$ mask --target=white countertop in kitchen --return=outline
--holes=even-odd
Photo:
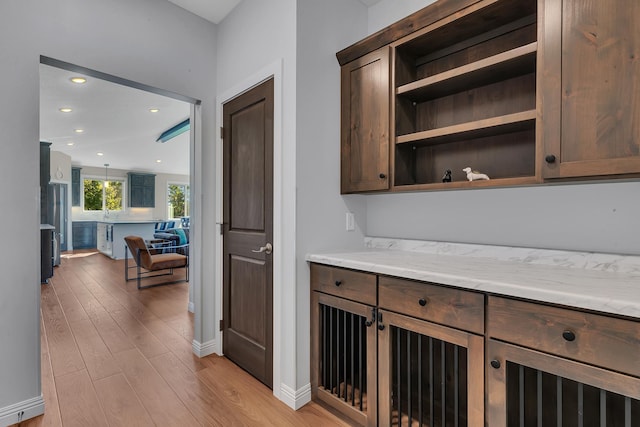
[[[113,224],[150,224],[159,222],[163,222],[162,221],[154,220],[135,220],[117,219],[111,220],[107,219],[105,220],[97,220],[96,222],[100,223]]]
[[[423,242],[406,240],[366,238],[364,250],[308,254],[307,261],[439,284],[563,305],[614,314],[640,318],[640,256],[631,256],[492,246],[460,244],[439,242]]]

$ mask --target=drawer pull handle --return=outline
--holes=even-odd
[[[381,331],[385,329],[385,325],[383,324],[379,324],[378,327],[379,330]]]
[[[490,364],[493,368],[498,369],[500,368],[501,364],[499,360],[495,359],[493,360],[491,360]]]
[[[418,302],[421,307],[422,305],[422,307],[426,306],[427,302],[427,300],[423,298],[421,298]]]
[[[562,336],[566,341],[571,342],[575,340],[576,338],[574,331],[566,330],[564,332],[563,330]]]
[[[338,280],[335,281],[335,286],[339,287],[342,283],[342,281]]]

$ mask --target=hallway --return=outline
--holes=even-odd
[[[188,301],[188,283],[183,283],[138,291],[134,281],[124,284],[124,261],[114,261],[94,251],[64,254],[61,266],[57,267],[49,285],[41,285],[42,351],[42,386],[46,409],[45,415],[19,424],[19,426],[195,426],[342,426],[347,425],[318,405],[311,403],[296,412],[275,398],[272,391],[225,358],[213,355],[200,359],[192,354],[193,316],[186,309]]]

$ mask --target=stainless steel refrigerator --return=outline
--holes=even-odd
[[[68,220],[68,188],[67,184],[53,183],[49,185],[49,210],[48,215],[49,223],[55,227],[53,251],[53,262],[54,266],[60,265],[60,253],[67,250]]]

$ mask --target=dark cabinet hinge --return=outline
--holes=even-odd
[[[219,330],[222,331],[224,330],[224,321],[222,318],[219,322]]]
[[[224,139],[224,127],[220,127],[220,137],[223,141]]]

